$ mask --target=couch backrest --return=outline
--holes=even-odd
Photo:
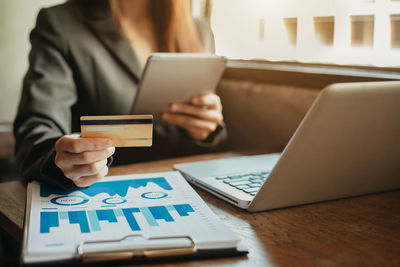
[[[319,90],[308,88],[262,83],[257,83],[248,81],[229,79],[223,79],[220,83],[218,90],[224,108],[223,112],[229,135],[229,140],[228,149],[235,149],[261,148],[281,150],[285,147],[291,137],[311,105],[319,92]]]

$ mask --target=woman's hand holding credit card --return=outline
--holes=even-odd
[[[64,176],[73,181],[76,186],[81,187],[87,187],[100,180],[108,174],[107,160],[115,151],[115,147],[131,147],[152,146],[153,122],[152,116],[129,116],[87,116],[81,117],[81,135],[65,135],[58,140],[55,145],[56,154],[55,161],[56,166],[64,173]]]
[[[84,138],[77,134],[67,135],[61,137],[55,144],[56,155],[54,163],[63,172],[64,176],[73,181],[76,186],[81,187],[87,187],[100,180],[108,174],[107,159],[116,151],[111,140],[106,138]]]

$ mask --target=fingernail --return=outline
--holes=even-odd
[[[108,148],[107,148],[111,154],[114,154],[115,150],[116,150],[115,147],[110,147]]]

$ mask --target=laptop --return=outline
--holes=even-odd
[[[366,83],[346,83],[330,85],[321,91],[282,153],[238,157],[173,165],[175,169],[180,171],[188,181],[237,206],[252,212],[274,209],[391,190],[400,188],[400,82],[370,82]]]

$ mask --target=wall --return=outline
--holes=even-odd
[[[40,8],[64,2],[60,0],[2,0],[0,3],[0,82],[0,123],[5,122],[10,122],[14,119],[22,87],[22,80],[28,65],[28,54],[30,49],[29,34],[32,28],[35,24],[36,16]]]
[[[398,67],[400,60],[400,48],[397,44],[399,28],[400,1],[385,0],[262,0],[214,0],[212,4],[211,24],[214,32],[216,43],[216,53],[226,56],[232,59],[266,59],[272,61],[293,61],[315,63],[357,65],[369,65],[385,67]],[[328,42],[321,42],[321,34],[329,34]],[[326,22],[324,29],[320,28],[322,20]]]

